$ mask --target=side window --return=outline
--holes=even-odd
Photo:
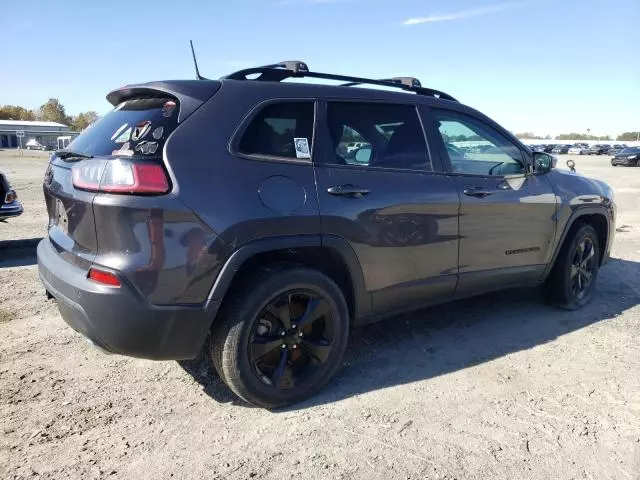
[[[239,152],[245,154],[298,159],[311,158],[311,148],[313,144],[314,102],[285,102],[267,105],[251,122],[244,132],[238,146]]]
[[[327,113],[328,126],[334,150],[328,159],[328,163],[344,165],[359,165],[386,168],[428,171],[432,169],[422,127],[415,106],[374,103],[348,102],[329,102]]]
[[[493,128],[467,115],[451,111],[432,109],[434,115],[448,154],[453,172],[481,175],[497,176],[524,173],[525,169],[521,150],[514,144]]]

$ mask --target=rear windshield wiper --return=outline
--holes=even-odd
[[[95,158],[91,155],[80,152],[73,151],[71,150],[63,149],[61,150],[57,150],[55,153],[56,157],[63,159],[72,158],[81,158],[86,159]]]

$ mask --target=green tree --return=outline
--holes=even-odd
[[[571,133],[561,134],[556,137],[557,140],[598,140],[611,141],[612,139],[609,135],[601,136],[597,136],[588,134],[580,133],[575,133]]]
[[[635,141],[639,140],[640,132],[625,132],[617,136],[616,140],[619,141]]]
[[[94,123],[100,118],[97,112],[93,111],[89,111],[87,112],[82,112],[76,116],[71,119],[70,125],[73,131],[79,132],[83,130],[89,126]]]
[[[0,120],[22,120],[31,121],[35,120],[35,115],[33,111],[20,106],[8,105],[0,106]]]
[[[66,114],[64,106],[60,102],[57,98],[50,98],[47,102],[40,107],[39,112],[39,116],[42,120],[47,121],[55,122],[67,125],[70,125],[70,118]]]
[[[532,132],[524,132],[522,133],[516,133],[515,136],[520,139],[526,139],[524,140],[531,139],[542,139],[542,137],[536,135]]]

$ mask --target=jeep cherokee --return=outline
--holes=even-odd
[[[48,236],[38,245],[39,273],[48,295],[55,297],[63,320],[97,346],[110,352],[151,359],[192,359],[206,346],[220,377],[243,400],[264,407],[277,407],[305,399],[327,383],[340,364],[351,327],[406,311],[514,286],[544,286],[556,305],[571,309],[582,307],[592,296],[598,271],[609,255],[614,233],[615,206],[611,189],[602,182],[557,169],[552,155],[531,151],[503,127],[445,93],[422,87],[416,78],[377,80],[314,72],[298,61],[246,69],[216,80],[165,81],[126,86],[107,94],[113,110],[52,157],[43,184],[49,218]],[[339,85],[284,82],[301,77],[345,82]],[[364,144],[356,159],[344,153],[352,142]],[[387,89],[358,88],[366,84]]]

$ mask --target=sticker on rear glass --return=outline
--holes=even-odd
[[[125,142],[120,149],[112,151],[112,155],[115,156],[133,156],[134,152],[130,148],[130,142]]]
[[[131,137],[131,141],[136,141],[140,140],[145,137],[151,128],[151,121],[140,121],[133,130]]]
[[[176,106],[176,102],[172,101],[168,101],[166,102],[165,102],[162,108],[162,113],[164,117],[171,117]]]
[[[310,152],[309,143],[307,138],[294,138],[294,142],[296,154],[296,158],[310,158]]]
[[[135,150],[141,152],[141,153],[146,155],[153,154],[157,151],[158,146],[158,142],[142,141],[135,148]]]
[[[152,135],[154,139],[158,140],[162,137],[163,133],[163,128],[164,127],[161,126],[157,127],[153,130]]]

